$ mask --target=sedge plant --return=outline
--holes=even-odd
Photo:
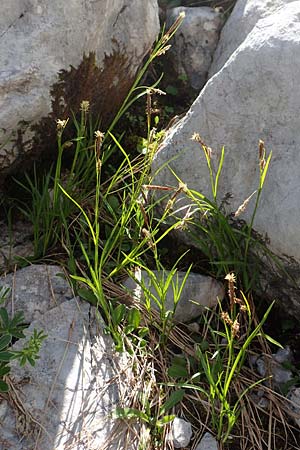
[[[151,325],[159,329],[159,341],[158,345],[165,347],[169,339],[170,332],[174,326],[174,317],[178,305],[181,298],[183,289],[190,273],[192,266],[191,264],[180,283],[177,269],[179,261],[185,255],[183,254],[175,263],[169,271],[165,270],[157,254],[155,259],[156,265],[156,270],[151,269],[140,262],[135,265],[139,267],[134,274],[130,274],[139,287],[139,290],[142,294],[143,302],[149,317]],[[153,306],[158,312],[158,317],[153,317],[152,310]],[[142,274],[143,272],[148,275],[145,278]]]
[[[219,202],[218,195],[219,182],[222,172],[225,155],[224,147],[222,148],[218,166],[215,173],[211,162],[211,149],[204,142],[198,133],[194,133],[192,139],[198,143],[205,156],[210,179],[212,198],[211,200],[198,191],[191,189],[179,179],[175,172],[171,169],[174,175],[178,179],[179,187],[168,204],[167,208],[173,205],[179,193],[183,193],[190,205],[185,217],[181,220],[182,228],[187,224],[191,225],[188,230],[191,239],[207,259],[215,276],[219,278],[232,271],[238,276],[246,293],[250,291],[258,280],[258,272],[261,259],[255,254],[255,250],[270,255],[266,246],[258,236],[253,234],[253,227],[270,162],[272,156],[272,152],[267,156],[263,141],[259,141],[259,182],[258,189],[249,196],[232,216],[225,213],[222,202]],[[245,210],[252,197],[256,197],[254,209],[249,224],[242,222],[240,226],[237,221],[240,214]],[[171,213],[178,219],[176,215],[177,211]]]
[[[236,295],[235,275],[231,273],[226,276],[228,283],[229,309],[225,310],[220,302],[220,314],[215,313],[215,320],[206,320],[207,331],[210,338],[211,344],[208,343],[208,338],[203,342],[195,346],[195,360],[198,364],[199,370],[195,372],[187,383],[183,382],[178,385],[183,389],[190,389],[200,392],[208,402],[211,420],[211,425],[219,441],[223,443],[228,441],[240,415],[244,397],[259,384],[263,382],[268,378],[259,379],[247,385],[239,393],[235,392],[234,385],[241,375],[249,348],[258,337],[262,336],[276,345],[281,345],[263,332],[263,326],[267,319],[274,303],[270,305],[258,325],[254,320],[249,302],[242,291],[239,299]]]
[[[51,167],[48,173],[41,177],[39,177],[35,168],[32,177],[26,174],[24,182],[17,180],[16,181],[30,198],[20,206],[21,213],[33,224],[34,244],[34,259],[44,257],[59,244],[62,234],[68,242],[70,237],[68,233],[74,218],[75,204],[67,196],[62,193],[60,186],[79,204],[85,203],[95,188],[96,181],[94,167],[94,133],[99,127],[99,121],[93,122],[89,116],[89,103],[86,99],[81,102],[79,120],[73,112],[73,120],[65,119],[57,119],[57,158],[55,168]],[[147,96],[147,104],[151,102],[151,95],[155,92],[159,91],[156,87],[161,79],[149,87],[140,84],[150,65],[156,58],[164,54],[170,47],[169,42],[183,21],[184,14],[180,14],[178,18],[167,32],[163,31],[150,53],[144,65],[139,71],[133,84],[103,138],[105,149],[101,158],[102,165],[106,163],[114,152],[120,152],[119,144],[112,134],[115,127],[122,117],[137,100],[143,96]],[[63,142],[62,137],[65,129],[72,125],[76,132],[74,138]],[[147,115],[148,132],[147,145],[153,144],[155,131],[150,135],[150,118],[152,113],[150,105]],[[63,170],[63,163],[65,159],[71,160],[69,171]]]
[[[95,133],[94,157],[96,176],[96,181],[93,211],[86,210],[68,193],[64,187],[60,186],[62,193],[74,204],[78,211],[78,216],[74,225],[74,230],[77,246],[80,250],[84,263],[80,270],[81,274],[72,274],[71,278],[82,287],[77,291],[81,296],[100,308],[103,314],[109,330],[117,343],[118,349],[122,345],[120,336],[118,332],[120,309],[107,299],[103,287],[103,282],[112,280],[134,264],[140,265],[142,256],[151,249],[156,248],[157,244],[172,228],[167,229],[163,234],[157,237],[160,226],[160,221],[154,222],[152,227],[152,215],[153,205],[142,206],[141,197],[144,185],[149,182],[149,173],[152,156],[151,152],[140,157],[141,162],[137,163],[138,169],[130,160],[128,155],[116,138],[111,134],[111,138],[118,147],[124,159],[111,179],[102,184],[101,175],[106,147],[103,133],[99,131]],[[174,284],[173,287],[179,297],[182,288]],[[170,285],[174,272],[170,280],[164,280]],[[109,233],[106,232],[109,224]]]

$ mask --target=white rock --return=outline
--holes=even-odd
[[[153,164],[153,174],[169,160],[169,165],[187,186],[198,191],[211,198],[209,175],[206,165],[205,157],[198,144],[190,139],[194,132],[199,132],[207,144],[214,149],[212,164],[216,169],[222,145],[225,145],[225,161],[219,184],[219,201],[230,191],[234,196],[226,211],[233,212],[257,189],[259,181],[258,148],[258,140],[263,138],[268,152],[273,150],[273,156],[261,199],[260,206],[253,227],[264,236],[267,232],[273,251],[293,257],[300,262],[299,221],[300,199],[300,185],[298,181],[300,169],[299,149],[300,145],[299,117],[300,92],[298,88],[298,75],[300,71],[300,0],[282,5],[281,9],[258,21],[254,27],[225,64],[207,83],[183,120],[176,125],[155,157]],[[165,166],[154,178],[154,184],[174,186],[178,186],[178,181]],[[240,218],[249,220],[254,208],[255,201],[251,199],[246,214]]]
[[[159,33],[158,5],[156,0],[139,1],[105,0],[88,1],[84,0],[71,0],[66,3],[59,0],[27,0],[11,0],[1,5],[0,29],[0,129],[0,165],[1,183],[4,183],[4,176],[11,168],[11,164],[18,165],[27,160],[31,149],[33,135],[37,133],[31,126],[50,114],[50,122],[65,118],[60,116],[70,114],[70,108],[78,112],[81,100],[89,100],[106,121],[112,120],[110,116],[115,114],[130,88],[138,68]],[[58,82],[58,73],[70,71],[72,65],[73,74],[66,86],[65,94],[56,92],[56,105],[51,104],[52,99],[50,92],[54,84]],[[91,52],[96,54],[95,65],[91,62],[90,66],[75,75],[77,69],[83,61],[84,55],[88,56]],[[38,137],[43,137],[42,127]],[[100,69],[94,73],[95,66]],[[35,152],[39,150],[35,145]]]
[[[235,50],[237,49],[260,19],[264,18],[272,14],[288,3],[289,3],[295,0],[237,0],[233,10],[225,24],[221,32],[220,40],[215,53],[209,76],[211,77],[220,70]]]
[[[184,12],[185,16],[184,20],[172,41],[172,46],[167,55],[168,60],[178,77],[183,76],[187,77],[187,82],[194,90],[200,90],[206,82],[208,73],[212,60],[213,54],[217,45],[220,31],[223,24],[223,18],[220,12],[215,9],[207,7],[179,7],[167,10],[167,24],[168,28],[174,22],[180,13]]]
[[[104,322],[95,321],[95,310],[87,303],[73,298],[50,310],[33,322],[27,331],[28,335],[34,329],[43,330],[48,336],[44,342],[35,367],[27,366],[20,368],[17,362],[11,362],[12,369],[11,375],[23,408],[28,414],[26,428],[22,428],[22,412],[15,407],[13,411],[10,407],[1,425],[1,438],[9,443],[8,448],[19,449],[20,434],[23,438],[21,449],[37,448],[45,450],[62,450],[69,446],[75,450],[94,450],[103,449],[117,450],[117,445],[109,447],[104,444],[110,438],[115,422],[110,415],[119,403],[119,391],[118,376],[122,371],[122,377],[130,384],[130,378],[126,377],[128,370],[122,360],[114,351],[114,345],[110,336],[103,334]],[[119,438],[119,444],[125,436],[125,428]],[[17,342],[14,348],[19,349],[23,342]],[[134,438],[129,449],[134,450]],[[40,428],[35,421],[40,424]]]
[[[224,288],[221,283],[210,277],[194,273],[190,273],[184,286],[181,297],[177,305],[174,316],[174,320],[181,322],[188,322],[202,314],[205,307],[213,308],[224,295]],[[138,282],[141,283],[161,302],[159,295],[146,271],[138,271],[135,275]],[[128,290],[132,292],[135,297],[141,301],[145,299],[141,286],[130,277],[123,282],[123,286]],[[174,311],[174,297],[172,285],[170,285],[167,292],[166,299],[166,310]],[[169,271],[161,272],[153,271],[158,281],[167,278]],[[186,273],[178,271],[178,285],[181,285]],[[154,309],[159,310],[157,303],[151,299],[151,304]],[[176,276],[173,281],[176,283]]]
[[[201,441],[197,446],[195,450],[218,450],[218,445],[216,440],[210,433],[206,432],[201,440]]]
[[[40,315],[55,307],[73,297],[71,289],[68,282],[64,277],[63,269],[59,266],[37,265],[31,265],[5,276],[0,277],[0,287],[9,288],[10,292],[5,303],[9,313],[23,312],[26,323],[30,323],[34,320],[38,319]]]
[[[172,442],[175,448],[183,448],[189,445],[192,435],[192,428],[191,423],[186,421],[183,419],[176,417],[175,418],[172,423],[171,430],[168,440]]]

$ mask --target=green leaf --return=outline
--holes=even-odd
[[[78,290],[78,294],[81,298],[94,306],[98,305],[97,304],[97,299],[96,297],[89,289],[85,288],[81,288]]]
[[[180,365],[172,364],[172,365],[168,370],[168,375],[173,378],[184,378],[188,377],[188,373],[187,368]]]
[[[178,79],[185,82],[188,81],[188,76],[186,74],[182,74],[178,76]]]
[[[149,328],[147,327],[143,327],[139,329],[138,332],[139,337],[144,338],[147,334],[148,336],[149,330]]]
[[[128,325],[130,325],[134,327],[134,329],[137,329],[140,323],[141,317],[140,311],[139,310],[135,308],[131,308],[129,312],[127,317],[128,323]]]
[[[169,114],[173,114],[174,112],[174,108],[171,106],[165,106],[164,108],[165,112]]]
[[[3,286],[1,287],[0,288],[0,304],[4,302],[6,299],[10,291],[10,288],[7,288]]]
[[[8,347],[11,341],[11,335],[7,334],[3,336],[0,339],[0,351]]]
[[[166,412],[172,408],[177,404],[182,401],[183,398],[185,394],[185,391],[182,389],[178,389],[180,390],[173,391],[168,399],[161,408],[160,411],[160,415],[164,415]]]
[[[139,347],[142,348],[146,347],[148,343],[145,339],[141,339],[139,342]]]
[[[27,359],[29,363],[32,367],[34,367],[36,362],[31,356],[28,356]]]
[[[138,418],[148,423],[149,423],[149,419],[147,415],[141,411],[135,408],[126,408],[128,407],[123,408],[117,407],[113,414],[113,417],[119,419],[127,419]]]
[[[277,346],[282,349],[284,348],[281,344],[270,336],[264,333],[261,333],[262,336],[271,343]]]
[[[158,427],[162,427],[169,423],[173,421],[176,416],[174,415],[167,415],[162,418],[158,420],[157,419],[156,426]]]
[[[166,88],[166,93],[171,94],[169,95],[177,96],[178,94],[178,90],[175,86],[171,85],[168,85]]]
[[[118,212],[119,210],[119,200],[117,196],[114,195],[110,195],[107,197],[107,201],[114,212]]]
[[[177,365],[182,367],[186,367],[186,361],[185,357],[181,356],[175,356],[172,360],[172,365]]]
[[[201,351],[205,352],[206,351],[209,349],[209,342],[205,340],[202,340],[200,344]]]
[[[0,352],[0,361],[10,361],[12,359],[13,355],[13,353],[9,352]]]
[[[20,311],[16,313],[11,320],[9,326],[10,328],[19,327],[25,320],[23,312]],[[23,328],[26,328],[25,324],[24,326],[20,326]]]
[[[260,189],[262,189],[264,184],[265,180],[268,170],[269,166],[272,156],[272,151],[271,151],[267,159],[265,166],[261,175],[260,185]]]
[[[1,378],[6,375],[10,372],[10,367],[6,365],[6,366],[1,367],[0,370],[0,378]]]
[[[2,321],[4,327],[7,328],[9,324],[9,318],[6,308],[2,307],[0,309],[0,317]]]
[[[8,392],[9,390],[9,386],[2,380],[0,380],[0,392]]]
[[[115,325],[118,326],[122,321],[124,319],[126,308],[124,304],[119,304],[113,311],[113,320]]]

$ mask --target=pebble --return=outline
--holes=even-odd
[[[188,446],[190,442],[192,435],[192,428],[191,423],[186,421],[183,419],[176,417],[175,418],[172,423],[171,433],[170,434],[168,440],[172,442],[174,447],[177,448],[184,448]]]

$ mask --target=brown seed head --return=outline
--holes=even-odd
[[[260,140],[259,141],[259,158],[260,160],[264,158],[265,156],[265,148],[264,141]]]
[[[228,312],[226,312],[222,311],[221,313],[221,317],[224,322],[231,326],[233,325],[233,321],[230,318]]]
[[[240,325],[237,319],[236,318],[231,327],[231,329],[233,338],[238,337],[239,337],[240,327]]]
[[[192,138],[191,136],[191,140],[192,140],[201,144],[201,145],[204,144],[199,133],[193,133]]]
[[[95,133],[95,145],[96,163],[96,168],[99,173],[100,167],[101,169],[100,154],[101,148],[104,137],[105,136],[104,133],[103,133],[98,130]]]
[[[228,282],[228,292],[230,303],[230,309],[232,313],[233,309],[235,301],[235,286],[236,278],[234,274],[235,273],[228,273],[225,278]]]
[[[253,196],[258,191],[256,190],[242,203],[234,214],[234,217],[238,217],[239,216],[243,213],[244,213],[249,202]]]

